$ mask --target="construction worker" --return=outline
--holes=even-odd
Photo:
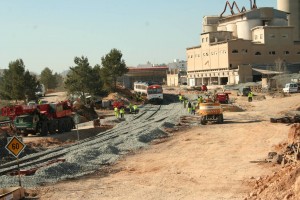
[[[117,118],[119,118],[119,111],[118,107],[115,107],[114,109],[116,119]]]
[[[195,116],[196,107],[196,103],[193,103],[192,106],[191,110],[191,114],[194,114]]]
[[[137,111],[137,105],[135,105],[137,104],[133,105],[133,110],[136,115]]]
[[[180,93],[179,96],[179,100],[181,104],[183,101],[183,97]]]
[[[198,97],[197,101],[198,99],[198,104],[203,102],[203,97],[202,96],[198,96]]]
[[[183,98],[183,104],[185,109],[186,107],[187,103],[188,105],[188,100],[185,98]]]
[[[133,107],[132,103],[130,103],[128,107],[129,107],[129,112],[132,113]]]
[[[124,107],[121,107],[120,110],[121,119],[125,118],[124,117],[125,111]]]
[[[252,102],[253,98],[253,94],[251,90],[248,94],[248,102]]]
[[[192,109],[192,107],[191,102],[188,102],[188,113],[191,113]]]

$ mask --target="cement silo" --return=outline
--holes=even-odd
[[[294,32],[294,39],[299,41],[300,39],[300,1],[298,0],[277,0],[277,9],[280,10],[290,13],[290,14],[288,17],[288,21],[289,21],[288,25],[290,26],[294,26],[295,27]]]
[[[254,19],[250,20],[245,20],[236,22],[237,26],[237,34],[238,38],[246,40],[252,40],[252,34],[251,29],[257,26],[262,26],[262,20],[258,19]]]

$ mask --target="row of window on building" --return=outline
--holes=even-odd
[[[254,40],[263,39],[264,37],[264,35],[262,34],[258,35],[256,35],[254,36]],[[273,39],[277,37],[276,36],[275,34],[269,34],[269,38]],[[288,34],[283,34],[282,33],[281,38],[287,39],[288,38]]]
[[[197,57],[201,57],[201,54],[197,54],[195,55],[189,55],[186,57],[190,58]],[[238,54],[240,50],[234,49],[232,50],[232,54]],[[248,52],[248,50],[246,49],[242,49],[241,52],[241,54],[247,54]],[[264,55],[259,51],[256,51],[254,54],[256,56]],[[291,54],[290,51],[283,51],[283,55],[289,55]],[[268,54],[271,55],[276,55],[276,51],[269,51]],[[209,56],[209,53],[207,52],[206,52],[202,53],[202,57]],[[222,50],[221,52],[220,50],[219,54],[224,54],[228,53],[224,50]],[[218,55],[218,53],[218,52],[215,51],[210,53],[212,55]],[[300,54],[300,51],[299,51],[297,52],[296,53],[296,54]]]
[[[258,35],[254,35],[254,40],[262,39],[264,38],[264,34],[260,34]],[[288,37],[289,39],[288,34],[281,34],[281,38],[288,39]],[[276,37],[276,35],[274,34],[269,34],[269,38],[271,39],[275,39]],[[209,38],[207,37],[203,38],[202,39],[202,43],[208,42]]]

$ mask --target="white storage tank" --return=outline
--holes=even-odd
[[[233,36],[235,37],[239,36],[237,34],[237,26],[234,22],[234,24],[227,24],[226,26],[226,30],[232,32]]]
[[[217,31],[217,25],[203,25],[202,32],[202,33],[215,32]]]
[[[262,21],[260,19],[256,19],[254,20],[250,20],[237,22],[237,32],[238,38],[248,40],[252,40],[252,34],[251,29],[257,26],[262,26]]]
[[[218,26],[217,29],[217,31],[227,31],[227,30],[226,26]]]
[[[294,32],[294,39],[296,40],[300,40],[300,1],[298,0],[277,0],[277,9],[280,10],[290,13],[290,15],[288,15],[288,19],[289,23],[288,24],[289,26],[293,26],[295,27]]]

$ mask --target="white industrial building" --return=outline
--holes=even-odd
[[[278,10],[270,7],[258,8],[255,0],[248,11],[244,9],[236,14],[231,10],[235,7],[229,7],[233,14],[228,16],[222,16],[225,11],[219,16],[205,16],[203,19],[203,30],[200,36],[200,45],[187,48],[187,72],[188,84],[192,86],[204,84],[220,84],[218,85],[232,84],[253,81],[253,77],[257,72],[252,68],[267,68],[275,65],[276,60],[280,60],[286,65],[299,68],[300,60],[300,20],[299,16],[300,8],[300,0],[278,0]]]

